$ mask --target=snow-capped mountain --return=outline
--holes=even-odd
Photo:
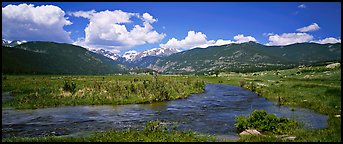
[[[174,53],[180,52],[180,50],[173,48],[152,48],[154,49],[146,50],[144,51],[139,53],[135,58],[135,60],[138,60],[144,57],[149,56],[168,56]]]
[[[107,50],[101,49],[90,49],[90,51],[101,54],[105,56],[114,60],[116,60],[121,57],[121,56],[117,54]]]
[[[127,60],[125,61],[132,61],[136,60],[136,57],[139,53],[136,51],[132,50],[132,51],[125,52],[123,56],[121,56]]]
[[[11,41],[3,39],[2,40],[2,46],[12,47],[28,42],[26,41],[21,41],[17,40]]]
[[[152,49],[139,52],[133,50],[125,52],[122,56],[119,55],[111,52],[107,50],[101,49],[90,49],[90,51],[101,54],[114,60],[119,60],[117,59],[124,58],[120,60],[131,62],[139,60],[140,60],[144,57],[151,56],[160,56],[158,57],[168,56],[174,53],[180,52],[180,50],[173,48],[154,48]]]

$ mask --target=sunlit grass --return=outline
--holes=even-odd
[[[194,93],[200,93],[204,91],[204,82],[198,79],[183,77],[161,76],[20,76],[6,75],[2,85],[3,91],[9,91],[12,96],[16,96],[14,100],[3,103],[3,107],[12,107],[20,109],[26,109],[63,106],[88,105],[114,105],[138,103],[149,103],[168,100],[184,98]],[[71,92],[63,89],[65,86],[65,81],[76,84],[75,91]]]

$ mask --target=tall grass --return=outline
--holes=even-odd
[[[150,103],[159,101],[163,101],[175,99],[184,98],[194,93],[199,93],[204,91],[204,81],[192,78],[185,78],[181,79],[170,76],[15,76],[9,75],[3,82],[2,87],[4,91],[10,91],[11,95],[15,96],[14,100],[3,103],[3,107],[6,106],[22,109],[29,109],[73,105],[113,105],[139,103]]]

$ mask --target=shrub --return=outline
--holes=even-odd
[[[77,92],[76,91],[76,84],[73,82],[69,83],[69,81],[64,81],[64,83],[63,90],[66,91],[73,93]]]
[[[298,127],[298,123],[294,121],[284,117],[278,118],[273,114],[269,114],[264,110],[255,110],[248,116],[236,116],[235,118],[236,122],[235,126],[237,131],[241,132],[247,129],[255,129],[262,132],[271,132],[275,134],[287,134],[293,129],[297,127]]]

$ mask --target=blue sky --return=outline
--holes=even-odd
[[[182,50],[186,50],[195,47],[205,47],[211,45],[250,41],[256,41],[259,43],[269,45],[284,45],[299,42],[315,42],[319,43],[340,42],[341,36],[341,3],[337,2],[212,2],[111,2],[101,2],[97,3],[83,2],[25,2],[27,5],[19,7],[23,2],[8,3],[2,2],[2,35],[3,39],[13,40],[17,39],[26,40],[34,40],[51,41],[72,43],[87,47],[98,48],[103,48],[121,54],[129,50],[142,51],[147,49],[163,47],[170,48],[174,47]],[[48,7],[42,8],[42,10],[32,14],[23,11],[28,11],[43,5],[51,5],[60,9],[54,9],[50,14],[43,14],[53,8]],[[105,21],[107,14],[115,18],[120,17],[120,21],[109,21],[108,25],[101,24],[100,19]],[[94,10],[90,17],[80,15],[92,10]],[[132,32],[135,25],[140,25],[139,31]],[[53,17],[58,17],[58,21],[52,21],[48,24],[46,24]],[[17,6],[17,9],[6,7],[10,4]],[[100,13],[106,11],[110,12],[100,16]],[[123,13],[115,13],[114,10],[119,10]],[[142,18],[144,13],[148,14],[146,18]],[[126,14],[135,12],[135,16]],[[152,22],[147,22],[150,15]],[[58,14],[62,10],[65,15]],[[122,26],[125,26],[126,30],[121,30]],[[34,6],[27,6],[32,3]],[[85,33],[85,29],[90,30]],[[74,12],[80,12],[79,15]],[[43,15],[43,18],[38,16]]]

